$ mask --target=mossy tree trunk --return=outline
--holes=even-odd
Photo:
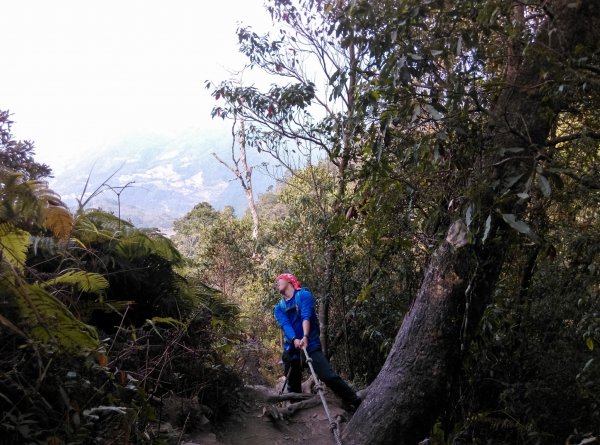
[[[514,221],[520,220],[528,204],[520,198],[499,200],[501,191],[493,186],[494,179],[523,176],[515,184],[524,186],[530,178],[535,178],[535,167],[540,157],[546,155],[547,139],[560,113],[573,105],[573,95],[552,93],[545,79],[551,79],[554,88],[576,58],[577,48],[597,48],[600,40],[600,1],[559,1],[546,3],[547,16],[534,41],[523,54],[522,58],[513,57],[504,87],[490,111],[484,144],[484,165],[493,167],[492,173],[472,175],[482,191],[480,199],[487,207],[497,209],[492,215],[492,230],[486,243],[478,242],[463,246],[460,238],[442,242],[433,253],[414,303],[404,319],[389,355],[378,376],[370,387],[366,398],[344,431],[343,444],[348,445],[402,444],[413,445],[428,436],[435,421],[448,402],[448,386],[461,365],[461,355],[467,346],[469,337],[477,327],[486,305],[490,302],[507,252],[516,234]],[[513,224],[496,216],[501,213],[512,215]],[[505,153],[507,148],[519,148],[518,155]]]

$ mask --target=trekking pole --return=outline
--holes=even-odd
[[[342,445],[339,431],[336,423],[332,421],[331,415],[324,395],[324,391],[322,382],[320,381],[315,372],[313,367],[312,360],[308,354],[306,348],[302,348],[303,351],[306,357],[307,362],[312,375],[315,382],[315,386],[322,402],[326,415],[330,425],[330,429],[334,436],[335,441],[337,445]]]
[[[291,374],[292,368],[292,366],[290,365],[287,373],[285,379],[284,383],[279,394],[282,395],[288,383],[290,374]]]

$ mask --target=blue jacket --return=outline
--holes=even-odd
[[[283,298],[274,308],[274,315],[282,329],[284,334],[284,350],[290,352],[294,358],[299,355],[297,350],[293,347],[293,339],[302,339],[304,334],[302,326],[303,320],[310,320],[310,327],[307,351],[311,352],[321,348],[320,337],[320,330],[317,316],[315,310],[315,301],[313,296],[307,288],[303,288],[295,291],[293,297],[287,301]]]

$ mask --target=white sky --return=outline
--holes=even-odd
[[[13,133],[17,138],[34,140],[36,148],[36,160],[48,163],[56,172],[76,157],[90,155],[96,150],[126,136],[152,133],[173,135],[191,128],[222,128],[224,124],[209,117],[214,101],[203,86],[206,79],[217,81],[230,77],[228,69],[239,69],[246,60],[237,50],[235,30],[239,21],[261,30],[270,26],[270,17],[264,9],[262,0],[219,0],[215,1],[187,0],[3,0],[0,10],[1,67],[0,72],[0,109],[9,109],[13,115]]]

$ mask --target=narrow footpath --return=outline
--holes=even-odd
[[[323,445],[335,445],[335,441],[321,401],[317,395],[302,403],[309,406],[298,410],[292,415],[277,419],[291,402],[269,403],[256,394],[268,392],[273,395],[277,394],[276,390],[263,387],[248,387],[244,392],[237,412],[215,433],[200,433],[192,436],[190,440],[181,445],[284,445],[300,444]],[[340,400],[328,392],[326,398],[333,419],[338,419],[338,424],[342,428],[352,415],[342,408]]]

